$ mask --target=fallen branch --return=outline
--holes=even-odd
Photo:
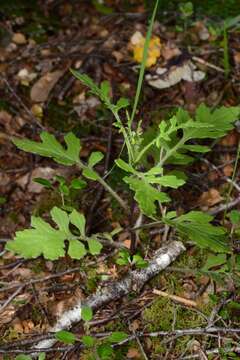
[[[148,267],[141,270],[135,270],[130,272],[124,279],[110,285],[98,291],[94,295],[90,296],[83,304],[80,299],[73,307],[63,313],[56,322],[56,324],[49,331],[54,333],[64,329],[70,329],[73,325],[81,320],[81,311],[83,306],[87,306],[92,308],[95,311],[110,302],[118,299],[126,295],[132,291],[139,292],[146,282],[163,270],[179,256],[185,249],[184,245],[179,241],[174,241],[156,251],[154,258],[149,263]],[[35,349],[51,348],[57,341],[56,339],[48,339],[39,342],[35,347]]]

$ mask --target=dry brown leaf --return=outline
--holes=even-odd
[[[228,146],[230,147],[234,146],[238,144],[238,136],[236,132],[231,132],[223,138],[220,143],[220,144],[224,146]]]
[[[129,239],[127,239],[123,242],[126,248],[130,249],[131,245],[131,240]]]
[[[210,207],[215,205],[221,202],[222,200],[222,198],[218,190],[214,188],[211,188],[209,191],[203,192],[201,196],[200,195],[199,204],[202,207]]]
[[[28,183],[29,182],[28,191],[31,192],[35,193],[39,193],[42,191],[43,187],[43,186],[37,183],[32,181],[35,178],[44,178],[48,180],[52,179],[55,174],[56,174],[56,170],[49,167],[39,167],[35,169],[34,169],[31,174],[30,177],[30,182],[29,179],[29,174],[25,174],[25,175],[21,177],[16,181],[18,185],[24,189],[25,187]]]
[[[0,322],[0,326],[2,326],[2,325],[10,322],[14,317],[16,312],[16,308],[12,305],[10,305],[1,313]]]
[[[138,350],[139,349],[133,348],[129,348],[127,354],[127,358],[130,359],[140,358],[141,355],[140,354]]]
[[[131,331],[135,331],[139,329],[140,325],[140,321],[135,319],[130,325],[129,323],[129,330]]]
[[[234,60],[237,65],[239,65],[240,63],[240,52],[236,52],[234,55]]]
[[[31,100],[34,102],[45,102],[48,98],[49,94],[55,85],[61,77],[63,75],[64,71],[60,70],[56,70],[56,71],[49,73],[46,74],[39,79],[33,86],[30,93]]]
[[[228,177],[232,177],[231,176],[233,172],[233,166],[230,164],[226,165],[223,169],[224,175]]]
[[[14,33],[12,39],[13,42],[18,45],[22,45],[26,44],[27,40],[24,34],[20,33]]]
[[[162,53],[161,53],[164,59],[168,61],[169,60],[174,57],[179,56],[181,53],[180,49],[178,48],[173,44],[167,44],[167,46],[166,44],[162,50]]]

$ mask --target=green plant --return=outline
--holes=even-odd
[[[136,254],[132,256],[127,249],[123,249],[119,251],[118,257],[116,261],[117,264],[121,266],[130,265],[131,267],[134,266],[137,268],[143,268],[147,266],[148,264],[148,262],[143,259],[141,255],[137,254]]]
[[[118,128],[119,133],[123,135],[127,150],[127,156],[124,160],[120,158],[115,160],[116,165],[127,173],[123,180],[133,192],[141,212],[148,217],[158,222],[160,221],[174,227],[180,234],[189,238],[201,247],[208,247],[214,251],[223,252],[229,252],[223,227],[211,225],[212,217],[201,212],[195,211],[179,216],[173,211],[163,210],[163,204],[172,202],[165,188],[178,188],[186,182],[183,178],[168,172],[166,165],[170,164],[179,165],[186,165],[194,161],[193,153],[205,153],[211,149],[205,145],[197,145],[191,141],[206,139],[216,139],[223,136],[234,127],[234,122],[239,114],[239,107],[222,107],[212,111],[203,104],[199,106],[194,119],[184,110],[180,109],[168,121],[162,120],[153,139],[143,145],[144,134],[139,123],[135,131],[132,127],[132,122],[126,110],[126,123],[120,116],[120,111],[128,106],[128,100],[124,98],[119,99],[116,104],[112,103],[109,93],[110,89],[109,83],[104,81],[99,88],[87,75],[72,71],[75,76],[96,95],[102,100],[105,105],[113,114],[115,118],[114,126]],[[52,227],[41,218],[32,217],[33,230],[26,230],[17,232],[14,241],[7,243],[7,249],[12,250],[26,257],[36,257],[42,254],[48,259],[56,259],[64,255],[64,241],[68,239],[68,253],[71,257],[79,259],[86,254],[86,250],[82,242],[78,242],[77,238],[88,243],[90,253],[97,254],[102,250],[96,235],[87,239],[84,232],[85,218],[74,209],[70,214],[56,207],[51,212],[52,219],[58,226],[58,231]],[[99,182],[118,202],[128,213],[128,206],[116,191],[110,187],[94,168],[105,156],[99,152],[92,152],[86,164],[80,159],[79,154],[81,147],[80,141],[74,134],[70,133],[65,136],[66,148],[61,145],[53,135],[43,131],[40,143],[29,140],[14,140],[15,145],[22,150],[49,157],[61,164],[68,166],[74,165],[80,168],[84,177],[91,180]],[[148,167],[144,170],[140,169],[143,159],[152,151],[158,154],[153,165]],[[76,226],[80,232],[77,236],[68,229],[70,223]]]

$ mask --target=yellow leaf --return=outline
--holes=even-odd
[[[151,67],[151,66],[156,64],[158,58],[160,57],[161,53],[161,42],[159,37],[153,36],[150,40],[149,44],[148,53],[146,64],[146,67]],[[133,57],[136,62],[141,63],[143,56],[144,47],[145,39],[141,33],[140,32],[136,32],[131,38],[130,43],[131,41],[131,46],[133,53]]]

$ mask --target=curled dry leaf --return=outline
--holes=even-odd
[[[199,200],[199,205],[203,208],[207,207],[208,208],[213,206],[221,202],[222,200],[222,198],[218,190],[214,188],[211,188],[211,189],[207,191],[202,193]]]
[[[139,359],[141,356],[138,350],[139,349],[133,348],[129,348],[128,352],[127,353],[127,359]]]
[[[56,71],[49,73],[46,74],[39,79],[33,86],[30,93],[31,100],[34,102],[45,102],[48,98],[49,94],[55,85],[61,77],[63,75],[64,71],[60,70],[56,70]]]

